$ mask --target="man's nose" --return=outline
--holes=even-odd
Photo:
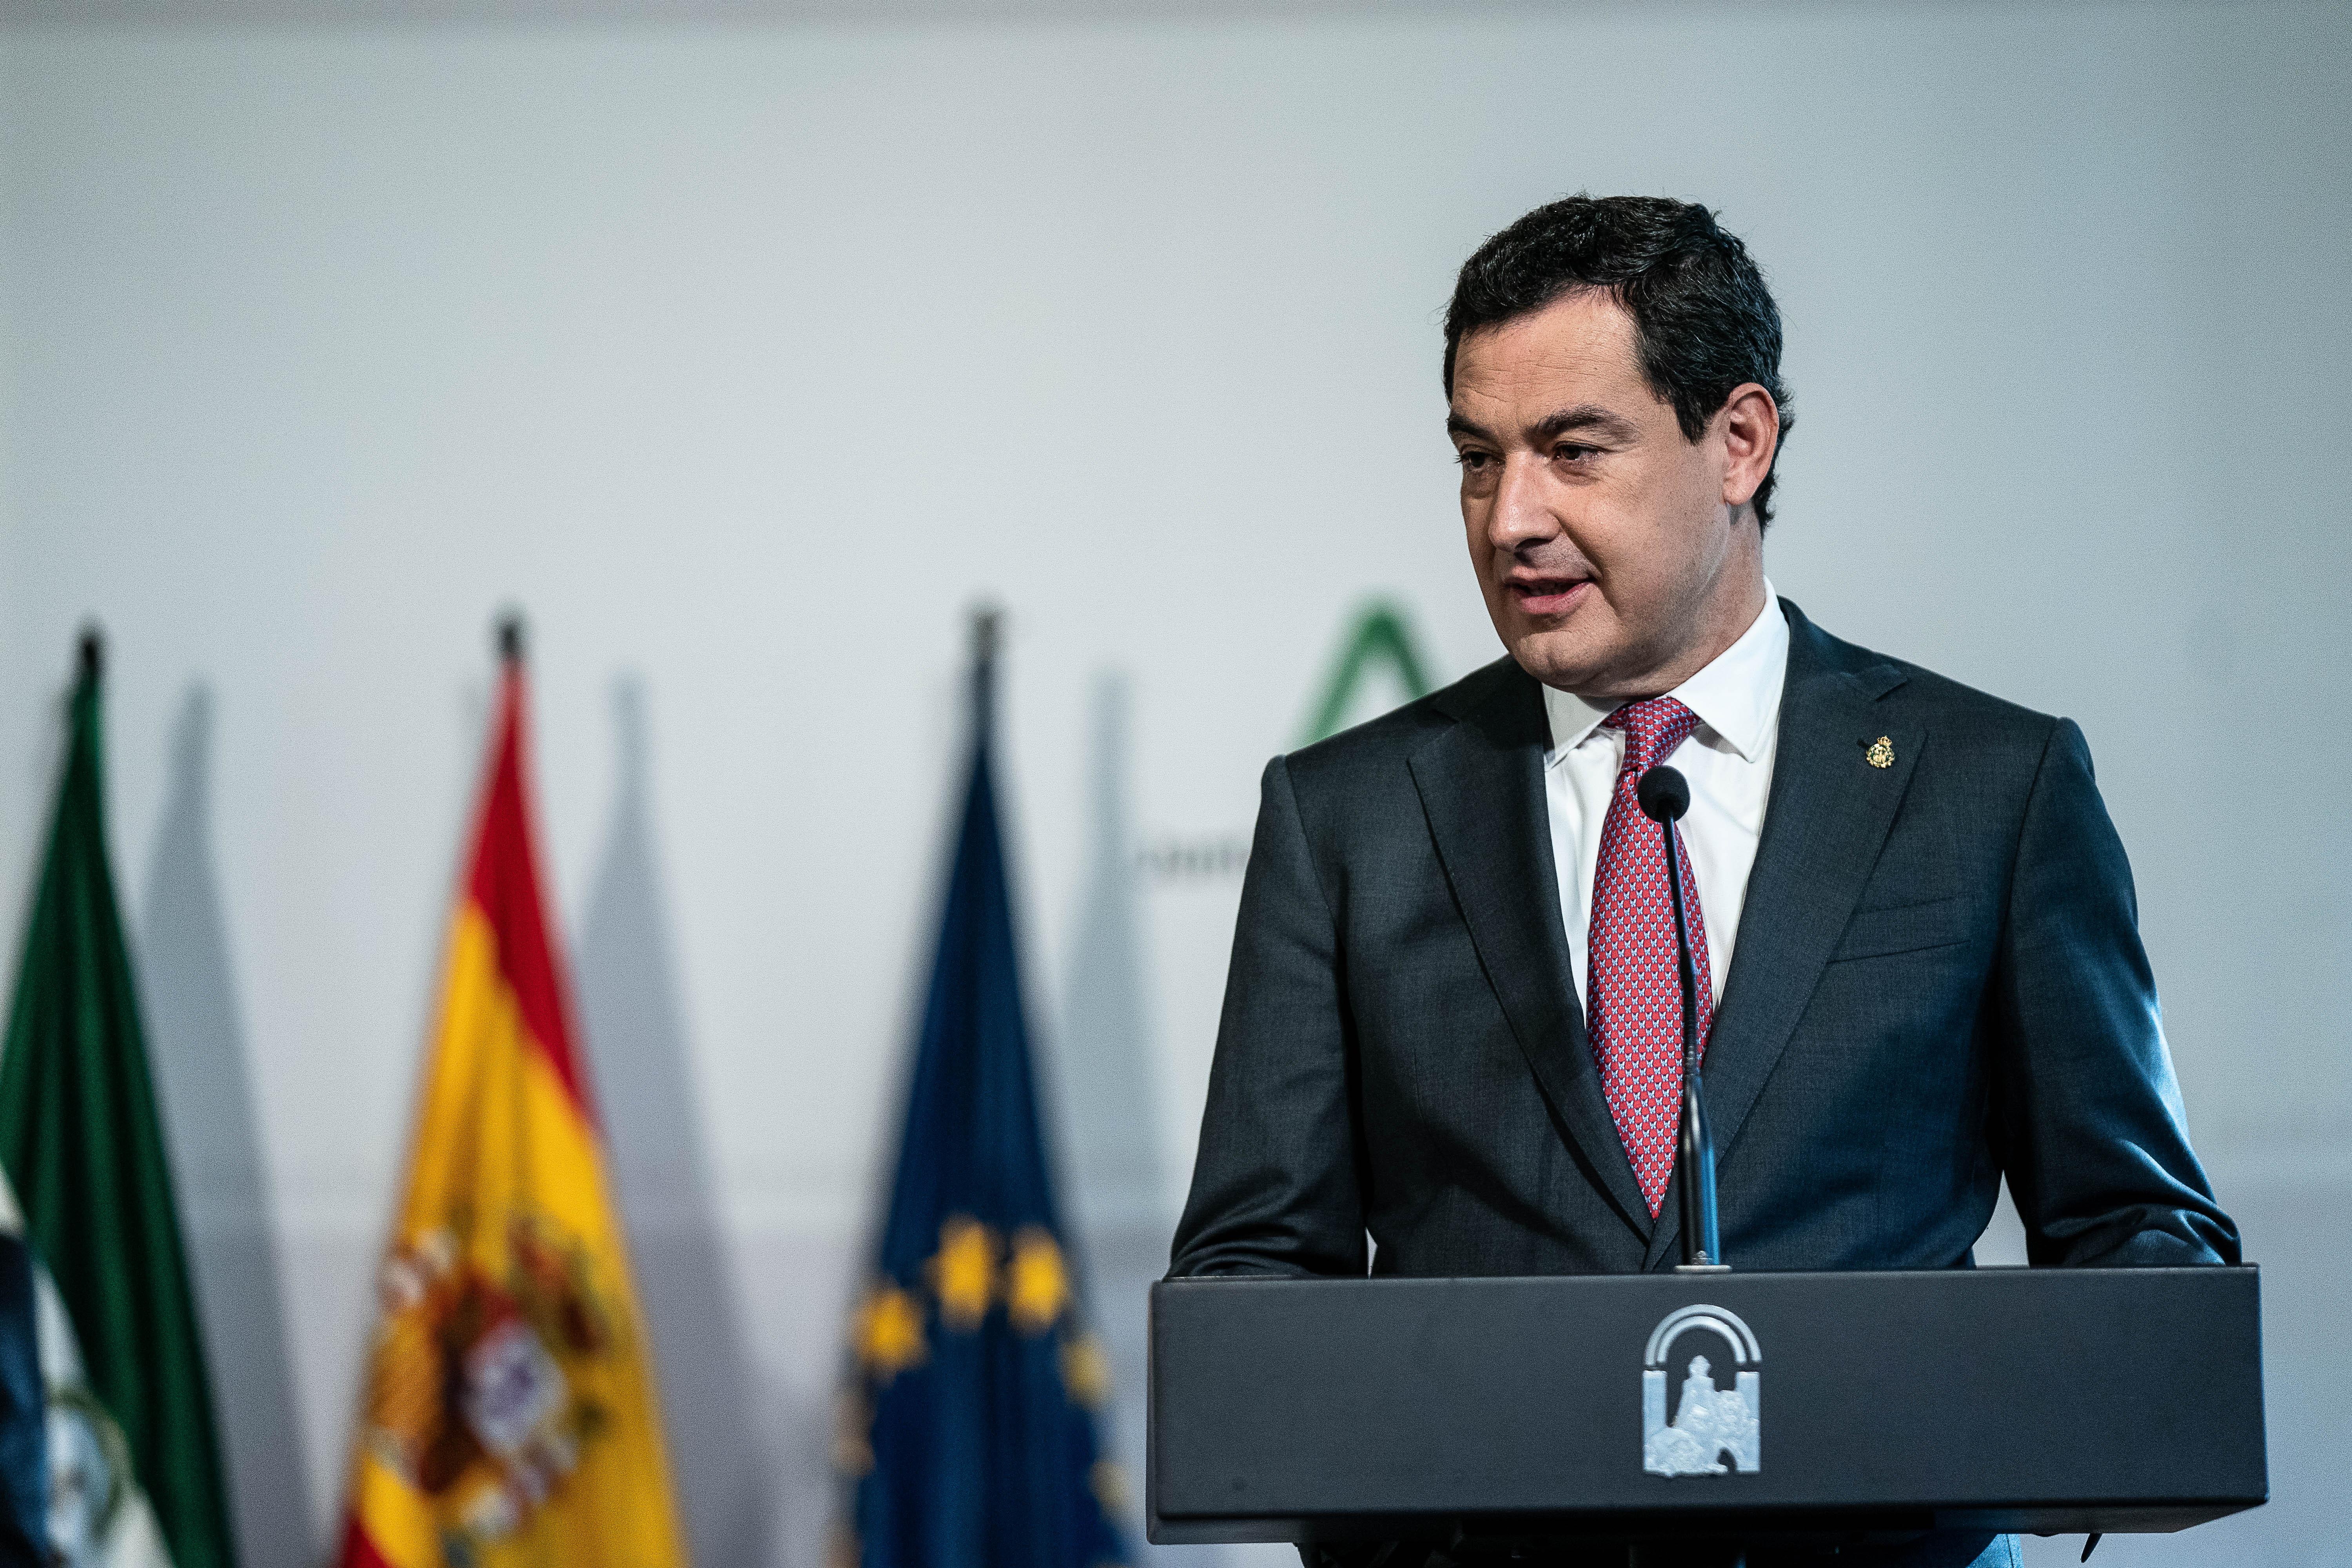
[[[1556,537],[1562,530],[1559,521],[1551,510],[1542,479],[1545,465],[1536,454],[1510,454],[1505,459],[1495,504],[1488,521],[1489,546],[1507,552]]]

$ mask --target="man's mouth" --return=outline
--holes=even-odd
[[[1514,576],[1507,580],[1507,587],[1514,603],[1526,614],[1540,617],[1563,616],[1578,605],[1593,589],[1590,578]]]

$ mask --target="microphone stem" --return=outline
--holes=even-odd
[[[1680,1186],[1682,1265],[1685,1268],[1721,1268],[1715,1161],[1703,1097],[1697,1035],[1696,981],[1680,868],[1680,858],[1675,824],[1671,816],[1662,821],[1670,896],[1675,925],[1682,1022],[1682,1085],[1678,1157],[1683,1178]]]

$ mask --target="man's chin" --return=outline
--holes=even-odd
[[[1546,685],[1574,692],[1582,692],[1606,684],[1607,653],[1590,637],[1565,627],[1525,628],[1507,641],[1513,658],[1528,673]]]

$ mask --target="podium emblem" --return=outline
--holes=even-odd
[[[1754,1334],[1736,1314],[1713,1305],[1691,1305],[1666,1315],[1650,1335],[1643,1363],[1643,1470],[1665,1477],[1716,1475],[1760,1469],[1760,1352]],[[1720,1363],[1706,1351],[1716,1348]]]

